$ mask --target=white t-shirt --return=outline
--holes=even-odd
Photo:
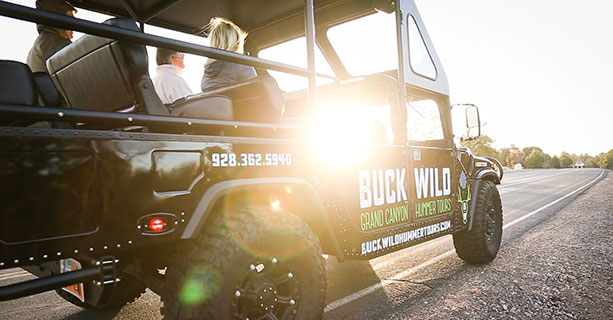
[[[181,76],[183,70],[176,66],[168,64],[157,66],[156,75],[153,79],[154,87],[163,104],[169,104],[179,99],[192,94],[192,92],[188,84]]]

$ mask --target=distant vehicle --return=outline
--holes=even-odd
[[[571,166],[574,168],[584,168],[584,163],[581,161],[577,161]]]
[[[518,164],[515,164],[514,168],[515,170],[519,170],[523,169],[523,167],[521,163],[516,163]]]

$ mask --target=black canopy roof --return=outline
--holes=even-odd
[[[296,37],[304,33],[304,0],[83,0],[71,2],[77,7],[116,16],[130,17],[140,22],[192,34],[199,34],[202,28],[212,17],[217,16],[228,18],[250,33],[249,41],[264,45]],[[328,25],[373,11],[373,0],[314,0],[315,14],[315,21],[317,26]]]

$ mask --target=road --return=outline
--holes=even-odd
[[[340,264],[332,256],[328,260],[328,289],[325,319],[350,319],[465,318],[469,319],[520,318],[612,319],[613,315],[613,237],[610,231],[613,226],[613,205],[610,200],[613,195],[613,176],[600,169],[544,169],[507,172],[499,189],[502,198],[504,218],[504,231],[501,250],[496,260],[485,266],[467,265],[455,255],[451,235],[366,262],[347,262]],[[0,303],[0,319],[161,319],[159,311],[161,303],[157,295],[148,291],[141,298],[116,312],[99,313],[81,309],[64,301],[52,292]],[[0,271],[0,286],[32,277],[18,268]]]

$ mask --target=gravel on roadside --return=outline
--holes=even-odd
[[[490,264],[483,266],[465,264],[444,278],[425,280],[428,289],[414,296],[400,306],[397,305],[379,318],[384,319],[613,319],[613,174],[609,171],[607,176],[567,205],[513,240],[503,244],[497,258]]]

